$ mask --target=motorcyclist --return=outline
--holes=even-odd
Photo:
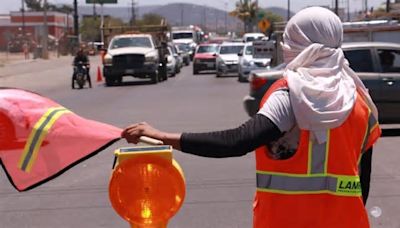
[[[84,48],[80,48],[75,57],[73,62],[74,70],[72,78],[72,88],[74,88],[74,82],[76,78],[77,68],[78,64],[81,63],[85,66],[86,66],[86,74],[90,89],[91,88],[92,88],[90,73],[90,62],[88,57],[85,53],[83,49]]]

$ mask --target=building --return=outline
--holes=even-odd
[[[7,50],[10,43],[20,40],[24,38],[33,44],[39,44],[43,38],[43,34],[45,33],[44,18],[43,12],[25,12],[23,15],[22,12],[10,12],[10,15],[0,15],[0,50]],[[58,41],[64,36],[71,33],[73,29],[73,17],[70,15],[58,12],[47,12],[48,37],[49,41],[54,42]]]

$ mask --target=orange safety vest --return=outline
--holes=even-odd
[[[363,152],[367,150],[379,137],[381,133],[377,120],[373,116],[369,108],[364,101],[359,92],[354,108],[345,122],[339,127],[327,130],[327,142],[318,145],[311,137],[308,130],[301,130],[298,148],[293,156],[285,160],[274,160],[268,156],[268,150],[266,146],[256,149],[256,164],[257,190],[253,205],[254,215],[253,226],[260,228],[280,228],[285,227],[308,228],[369,227],[368,217],[362,201],[358,166]],[[285,78],[274,83],[262,99],[261,106],[265,103],[268,98],[274,91],[288,88]]]

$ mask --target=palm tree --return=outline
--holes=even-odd
[[[258,9],[258,0],[239,0],[236,4],[236,9],[229,13],[231,14],[229,15],[239,18],[242,22],[243,20],[245,32],[251,32],[253,31],[254,23],[255,25]]]

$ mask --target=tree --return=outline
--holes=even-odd
[[[229,13],[231,14],[229,15],[239,18],[242,22],[243,20],[245,32],[251,32],[253,31],[257,16],[258,8],[258,1],[256,0],[239,0],[236,4],[235,10]]]
[[[25,0],[25,1],[27,8],[28,8],[33,11],[43,11],[42,0]]]
[[[100,25],[101,21],[100,18],[96,17],[84,17],[82,21],[80,29],[82,38],[82,40],[87,41],[100,41],[101,39]],[[118,18],[110,17],[105,17],[104,22],[104,26],[107,27],[114,27],[123,26],[124,24],[122,20]]]
[[[44,1],[42,0],[25,0],[25,1],[27,8],[31,10],[32,11],[43,11],[44,9]],[[63,13],[70,14],[73,10],[73,8],[69,5],[64,4],[60,6],[58,6],[53,4],[47,3],[47,9],[50,11],[62,12]]]
[[[148,14],[144,14],[141,20],[137,20],[136,23],[136,25],[160,25],[161,23],[164,19],[162,16],[154,13],[146,13]]]

